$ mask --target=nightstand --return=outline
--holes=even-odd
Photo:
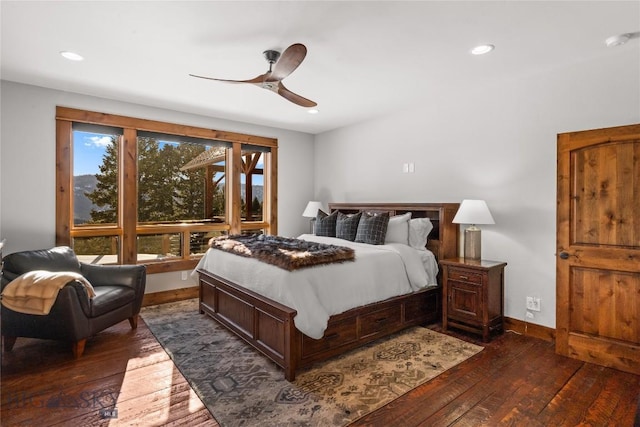
[[[453,327],[480,334],[485,342],[489,341],[490,335],[494,330],[503,330],[504,268],[507,264],[503,262],[485,260],[473,261],[462,258],[444,259],[440,263],[443,270],[443,330]]]

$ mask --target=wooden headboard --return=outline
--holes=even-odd
[[[362,211],[376,213],[389,212],[390,216],[404,214],[411,211],[412,218],[421,218],[428,217],[431,221],[433,225],[433,229],[428,237],[427,248],[434,253],[438,260],[458,257],[459,241],[459,225],[451,223],[459,207],[459,203],[329,203],[329,210],[332,212],[336,210],[346,213],[356,213]]]

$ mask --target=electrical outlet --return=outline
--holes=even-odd
[[[181,274],[181,280],[186,281],[188,277],[188,272],[186,271],[182,271]]]
[[[536,311],[538,312],[541,311],[541,299],[537,297],[526,297],[526,306],[527,310]]]

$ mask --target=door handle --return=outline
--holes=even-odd
[[[569,254],[566,252],[561,252],[559,255],[560,258],[563,259],[567,259],[569,258]]]

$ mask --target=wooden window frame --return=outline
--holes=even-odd
[[[263,229],[266,234],[277,235],[277,139],[238,133],[95,112],[56,106],[56,245],[71,245],[73,237],[118,236],[122,241],[118,264],[146,264],[149,273],[155,273],[193,269],[200,258],[190,256],[188,245],[191,231],[225,231],[231,234],[238,234],[245,230]],[[137,223],[137,134],[139,130],[230,142],[232,147],[227,153],[227,219],[224,224],[181,224],[141,226]],[[123,128],[119,179],[120,217],[118,225],[98,226],[74,230],[73,203],[73,122],[78,122]],[[243,144],[266,147],[271,150],[264,155],[263,219],[258,222],[241,222],[241,174],[243,169],[241,152]],[[140,234],[163,233],[182,232],[184,245],[181,258],[150,262],[137,262],[136,237]]]

